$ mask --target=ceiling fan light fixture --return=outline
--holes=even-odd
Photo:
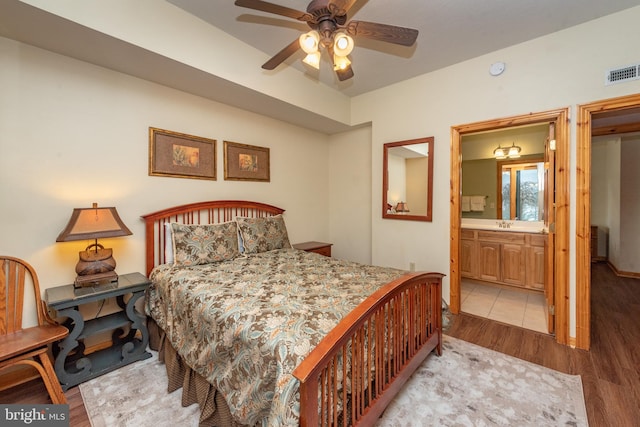
[[[318,52],[319,44],[320,37],[318,31],[313,30],[303,34],[299,38],[299,43],[301,48],[305,53],[310,54],[315,53],[313,52]]]
[[[304,57],[303,62],[316,69],[320,69],[320,59],[321,55],[319,51],[318,51],[311,53],[307,54],[305,58]]]
[[[350,66],[351,62],[348,57],[344,56],[339,56],[336,54],[334,54],[334,71],[343,70],[347,69]]]
[[[353,50],[354,44],[353,38],[343,31],[337,31],[334,36],[334,53],[339,56],[344,57],[348,56]]]

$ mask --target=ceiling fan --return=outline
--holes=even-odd
[[[418,35],[418,30],[379,23],[352,20],[347,23],[347,13],[357,0],[312,0],[307,7],[306,13],[301,11],[260,0],[236,0],[235,5],[291,18],[307,23],[311,30],[307,33],[303,34],[262,65],[263,69],[272,70],[292,55],[301,47],[307,55],[303,61],[315,68],[319,68],[321,45],[327,51],[332,62],[337,76],[340,81],[349,80],[354,74],[348,57],[354,46],[353,37],[361,37],[406,46],[414,45]]]

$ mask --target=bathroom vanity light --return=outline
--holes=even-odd
[[[507,148],[503,148],[499,145],[493,152],[494,157],[499,160],[508,158],[513,159],[520,157],[521,147],[515,145],[515,143],[512,143],[512,146]]]
[[[505,153],[505,150],[499,146],[493,151],[493,154],[496,159],[504,159],[507,157]]]

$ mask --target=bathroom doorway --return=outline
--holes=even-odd
[[[503,130],[511,128],[547,124],[552,131],[547,141],[555,150],[548,164],[555,180],[551,193],[556,198],[548,205],[554,208],[546,209],[548,216],[549,244],[545,246],[543,261],[544,266],[545,306],[548,310],[549,324],[555,330],[557,343],[568,344],[568,273],[568,221],[569,199],[568,172],[569,168],[568,109],[556,110],[457,126],[452,127],[451,158],[451,239],[450,304],[452,313],[459,313],[461,309],[462,288],[461,275],[462,229],[461,225],[462,181],[462,137],[466,135]]]
[[[554,302],[545,298],[544,285],[545,243],[548,239],[546,218],[549,180],[553,175],[548,172],[549,161],[545,159],[547,146],[553,132],[551,124],[546,122],[462,135],[461,144],[462,194],[461,211],[461,312],[552,335],[554,323],[547,310]]]

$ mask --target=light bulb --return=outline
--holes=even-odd
[[[495,149],[493,153],[497,160],[498,159],[504,159],[506,158],[506,154],[504,149],[499,146],[499,147]]]
[[[334,55],[334,70],[345,70],[351,63],[351,62],[346,56],[342,56]]]
[[[303,34],[299,38],[299,43],[301,48],[305,53],[310,54],[318,51],[319,39],[319,35],[317,31],[313,30]]]
[[[349,55],[352,51],[354,47],[354,41],[349,35],[342,31],[338,31],[334,36],[334,53],[339,56],[345,57]]]
[[[314,68],[319,69],[320,61],[320,56],[321,56],[320,52],[317,51],[312,53],[307,54],[305,58],[304,57],[303,62],[313,67]]]

